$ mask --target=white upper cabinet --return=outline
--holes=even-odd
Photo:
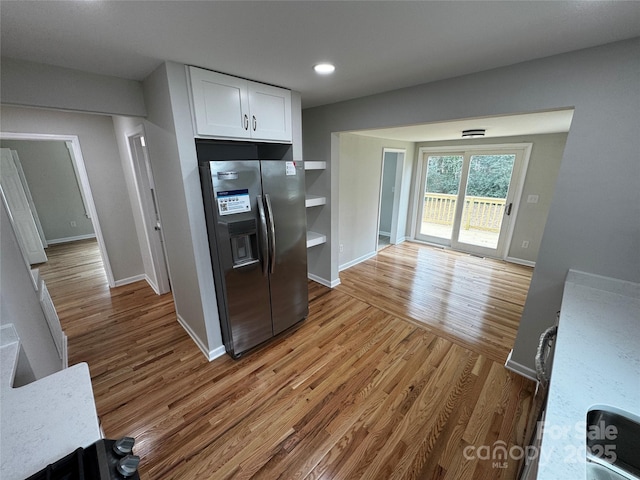
[[[246,80],[189,66],[191,81],[193,108],[197,134],[207,136],[242,137],[249,137],[249,103]]]
[[[225,137],[286,142],[292,142],[291,102],[291,91],[194,67],[189,67],[192,93],[192,104],[196,135],[203,136]]]
[[[254,82],[248,81],[248,90],[249,104],[251,115],[251,121],[250,128],[252,138],[272,140],[292,141],[291,112],[291,92],[288,90]]]

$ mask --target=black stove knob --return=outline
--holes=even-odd
[[[113,451],[119,456],[123,456],[131,454],[135,441],[134,437],[123,437],[115,442],[113,446]]]
[[[118,462],[116,466],[118,472],[125,478],[133,476],[136,472],[140,462],[140,457],[136,455],[126,455],[125,457],[121,458]]]

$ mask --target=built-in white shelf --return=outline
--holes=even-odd
[[[326,236],[322,234],[316,232],[308,231],[307,234],[307,248],[308,248],[325,243],[326,243]]]
[[[312,207],[324,205],[326,204],[326,197],[323,196],[307,195],[305,200],[305,204],[307,208]]]
[[[304,164],[305,170],[322,170],[326,169],[326,161],[305,161]]]

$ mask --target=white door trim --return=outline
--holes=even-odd
[[[86,206],[89,213],[89,217],[92,221],[109,286],[113,288],[116,286],[111,268],[94,201],[82,153],[78,136],[73,135],[24,133],[0,132],[0,139],[7,140],[45,140],[71,142],[72,150],[73,154],[72,159],[76,173],[77,172],[82,194],[86,202]]]

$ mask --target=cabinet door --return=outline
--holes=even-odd
[[[288,90],[258,83],[249,81],[248,84],[248,94],[251,113],[250,122],[250,129],[252,138],[266,140],[274,140],[291,143],[292,139],[291,104],[291,92]]]
[[[206,136],[239,137],[250,138],[250,119],[247,92],[247,80],[225,75],[194,67],[189,67],[191,80],[193,107],[197,134]]]

